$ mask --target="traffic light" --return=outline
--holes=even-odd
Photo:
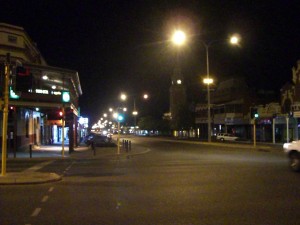
[[[257,108],[251,108],[251,119],[257,119],[259,117],[258,110]]]
[[[61,109],[60,111],[59,109],[58,114],[59,119],[62,119],[64,115],[63,111]]]
[[[73,121],[74,119],[74,114],[72,109],[69,109],[65,111],[65,120],[68,121]]]
[[[62,102],[66,103],[70,102],[70,92],[68,91],[62,91]]]
[[[29,89],[32,89],[32,82],[33,80],[31,72],[30,74],[30,69],[26,67],[21,66],[17,66],[16,69],[16,82],[15,86],[16,92],[28,92]]]
[[[122,114],[118,114],[117,119],[118,122],[122,122],[124,120],[124,116]]]
[[[13,119],[16,108],[13,106],[9,106],[8,116],[8,120],[10,121],[14,120]]]

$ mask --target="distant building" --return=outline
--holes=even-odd
[[[212,106],[211,114],[213,131],[212,135],[222,132],[231,133],[243,139],[253,140],[254,124],[256,128],[255,136],[257,141],[279,143],[294,140],[299,140],[300,114],[300,59],[296,66],[292,68],[292,80],[286,83],[280,90],[280,102],[274,98],[274,93],[269,91],[264,90],[254,91],[247,86],[246,82],[242,79],[230,79],[220,83],[217,87],[215,91],[211,92],[211,100]],[[195,122],[197,127],[197,131],[198,137],[203,139],[207,138],[207,102],[198,103],[195,110],[196,114]],[[252,114],[253,110],[257,113],[256,117]]]
[[[0,64],[4,65],[8,52],[10,56],[12,72],[10,90],[8,131],[11,150],[27,149],[30,144],[36,145],[45,144],[61,143],[63,135],[65,141],[69,143],[70,151],[78,142],[79,138],[78,136],[79,130],[77,118],[79,115],[79,110],[78,99],[82,92],[78,72],[73,70],[49,66],[39,51],[36,45],[22,27],[15,26],[3,23],[0,23]],[[63,116],[58,114],[62,111],[66,112]],[[65,118],[65,124],[62,124],[62,118]]]
[[[211,105],[212,131],[212,135],[223,132],[229,133],[233,133],[241,137],[248,137],[250,132],[249,127],[249,114],[251,106],[255,103],[255,96],[252,91],[247,85],[244,79],[230,79],[220,83],[216,88],[215,91],[211,91]],[[207,138],[207,103],[201,103],[196,105],[196,125],[199,131],[200,138]]]
[[[292,80],[291,82],[287,82],[281,89],[281,102],[280,102],[282,110],[282,116],[286,117],[288,126],[285,128],[289,131],[284,132],[285,139],[290,139],[298,140],[300,131],[299,132],[300,116],[300,60],[298,60],[296,66],[292,68]]]
[[[183,77],[179,68],[175,68],[174,73],[171,78],[170,96],[170,112],[171,118],[170,116],[171,122],[171,128],[177,130],[182,116],[181,113],[185,106],[186,108],[186,98],[187,100],[186,92],[186,88]]]

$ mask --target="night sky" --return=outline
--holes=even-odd
[[[205,49],[200,41],[225,40],[230,34],[237,33],[243,38],[240,47],[233,47],[221,42],[210,47],[210,72],[217,82],[234,77],[244,77],[251,87],[274,90],[278,92],[283,85],[292,78],[291,69],[300,57],[300,2],[296,0],[250,0],[230,1],[222,0],[216,1],[210,0],[204,1],[146,0],[136,1],[125,0],[121,1],[113,0],[70,0],[2,1],[0,5],[0,21],[23,27],[37,46],[49,65],[71,69],[79,72],[83,93],[80,99],[80,104],[82,116],[87,116],[94,120],[99,119],[104,111],[110,106],[116,106],[121,91],[131,94],[131,99],[147,90],[151,97],[147,103],[137,100],[137,107],[145,113],[159,116],[168,111],[170,77],[173,72],[176,50],[169,40],[172,32],[175,28],[182,28],[188,35],[188,41],[184,47],[180,49],[181,68],[189,91],[189,101],[200,101],[204,89],[201,79],[206,73]]]

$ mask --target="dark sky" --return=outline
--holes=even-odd
[[[175,51],[174,47],[168,40],[172,31],[176,28],[181,28],[188,33],[188,41],[185,47],[181,49],[181,66],[188,89],[192,94],[191,100],[201,95],[204,89],[200,78],[204,76],[206,72],[205,52],[200,40],[209,41],[226,39],[231,33],[239,33],[242,38],[241,46],[233,48],[225,44],[217,44],[210,47],[210,72],[218,82],[233,77],[244,77],[251,87],[279,90],[292,76],[291,69],[300,57],[300,2],[296,0],[242,0],[238,1],[214,0],[201,1],[151,0],[132,1],[128,0],[84,0],[42,0],[6,1],[0,0],[0,21],[15,25],[22,26],[36,44],[49,65],[71,69],[79,71],[83,94],[80,98],[81,112],[83,116],[88,116],[92,119],[99,119],[101,115],[110,105],[117,104],[119,93],[123,91],[133,95],[138,95],[147,90],[152,97],[147,104],[137,100],[138,107],[159,117],[168,110],[170,78],[174,67]]]

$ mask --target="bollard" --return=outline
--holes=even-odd
[[[32,158],[32,144],[30,144],[29,147],[30,158]]]
[[[122,150],[126,149],[125,148],[125,140],[123,138],[122,143]]]
[[[128,152],[128,140],[126,140],[126,152]]]
[[[131,151],[131,141],[129,141],[129,151]]]

